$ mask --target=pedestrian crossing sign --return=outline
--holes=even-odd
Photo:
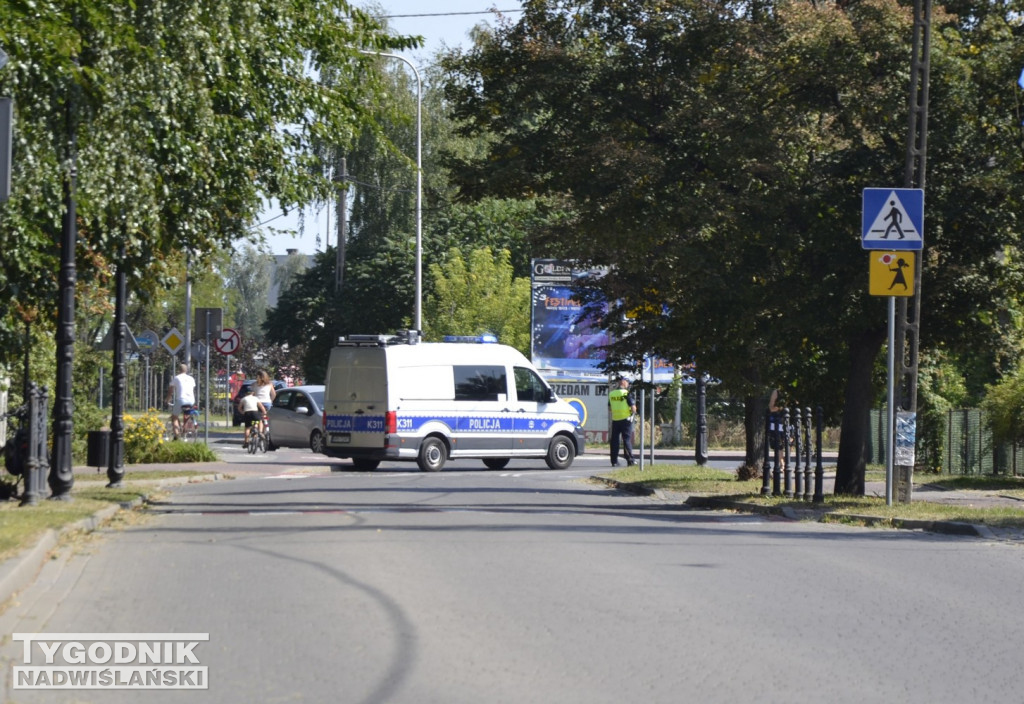
[[[913,296],[915,291],[915,256],[914,252],[898,251],[871,251],[869,262],[869,296],[901,296],[906,297]]]
[[[863,191],[862,224],[862,248],[872,250],[923,250],[923,211],[924,191],[919,189],[867,188]]]

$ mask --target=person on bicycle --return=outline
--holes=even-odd
[[[276,397],[276,390],[270,376],[266,370],[259,370],[256,376],[254,387],[254,393],[256,397],[264,406],[269,408],[272,404]]]
[[[190,411],[195,402],[195,393],[196,383],[194,378],[188,374],[188,366],[182,362],[179,366],[179,374],[175,376],[168,388],[166,402],[172,404],[171,416],[173,435],[175,439],[181,437],[182,424],[181,415]]]
[[[266,408],[262,402],[258,400],[252,387],[249,387],[245,396],[240,399],[238,403],[239,411],[243,418],[245,429],[245,434],[243,442],[243,447],[247,447],[249,443],[251,434],[251,429],[254,424],[262,423],[266,413]]]

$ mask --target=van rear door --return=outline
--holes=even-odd
[[[385,416],[387,409],[387,385],[386,362],[384,350],[379,348],[335,348],[328,371],[325,395],[325,428],[328,447],[341,451],[352,450],[358,454],[367,450],[383,450],[386,436]]]

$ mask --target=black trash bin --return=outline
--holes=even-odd
[[[107,467],[109,463],[110,451],[110,442],[111,430],[99,430],[97,431],[89,431],[87,435],[87,462],[88,466],[94,466],[98,469]]]

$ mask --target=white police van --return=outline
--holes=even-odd
[[[526,357],[508,345],[465,342],[421,343],[415,330],[400,336],[352,336],[341,338],[331,353],[326,377],[324,405],[324,454],[339,458],[351,458],[357,469],[373,469],[383,460],[415,460],[422,471],[440,471],[448,459],[476,458],[492,469],[502,469],[512,458],[543,458],[551,469],[566,469],[584,449],[584,437],[577,410],[557,397]]]

